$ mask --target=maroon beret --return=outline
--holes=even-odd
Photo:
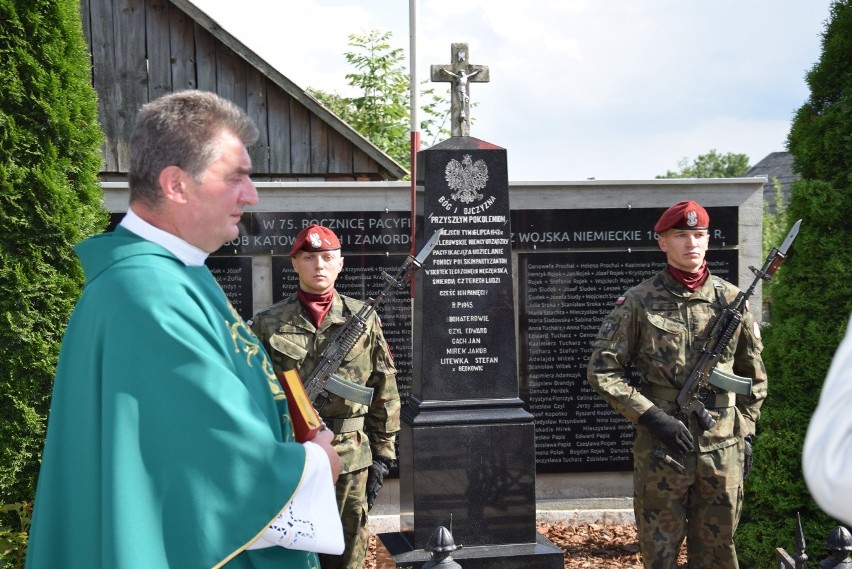
[[[304,250],[310,252],[336,250],[341,248],[340,241],[334,232],[330,229],[324,226],[318,225],[310,225],[304,229],[297,235],[290,252],[290,256],[295,256],[299,250]]]
[[[709,228],[709,216],[706,210],[700,205],[693,201],[681,201],[667,209],[661,216],[654,227],[654,231],[661,234],[670,229],[693,230],[703,230]]]

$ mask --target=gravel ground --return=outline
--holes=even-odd
[[[561,523],[552,524],[538,523],[537,530],[565,552],[565,569],[585,568],[604,569],[642,569],[635,527],[631,525],[605,525],[593,524],[565,525]],[[375,558],[375,537],[371,537],[371,547],[364,569],[376,569]],[[685,553],[682,549],[679,560],[679,568],[683,569],[687,567]]]

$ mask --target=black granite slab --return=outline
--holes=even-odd
[[[424,186],[423,211],[423,240],[442,229],[442,241],[422,267],[415,286],[412,388],[404,407],[400,437],[400,522],[405,534],[380,536],[380,548],[387,553],[382,567],[419,566],[430,558],[423,550],[436,526],[450,527],[456,542],[466,545],[452,556],[466,567],[563,567],[563,553],[535,531],[535,424],[519,398],[511,230],[505,149],[468,137],[456,137],[418,154],[418,179]]]

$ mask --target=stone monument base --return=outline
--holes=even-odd
[[[537,542],[533,543],[510,544],[463,547],[451,553],[452,559],[465,569],[564,569],[564,552],[553,544],[543,535],[536,533]],[[376,541],[376,569],[393,569],[402,568],[421,569],[425,563],[431,560],[431,555],[423,549],[414,549],[412,532],[380,533]]]

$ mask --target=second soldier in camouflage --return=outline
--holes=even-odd
[[[751,462],[751,446],[761,405],[767,394],[767,378],[760,354],[762,347],[758,325],[748,311],[717,365],[718,370],[752,379],[751,395],[739,395],[707,384],[699,395],[716,424],[704,432],[697,424],[695,415],[679,421],[676,399],[698,358],[717,315],[740,291],[733,285],[710,274],[704,257],[709,243],[709,216],[704,208],[692,201],[681,202],[668,209],[654,227],[660,248],[666,255],[668,268],[630,290],[617,301],[615,309],[606,317],[593,343],[593,351],[588,367],[588,383],[617,411],[637,426],[634,447],[634,510],[643,562],[646,569],[676,569],[679,550],[685,537],[690,569],[738,569],[737,556],[733,541],[743,503],[743,483]],[[625,377],[625,366],[633,366],[641,375],[640,386],[632,386]]]

